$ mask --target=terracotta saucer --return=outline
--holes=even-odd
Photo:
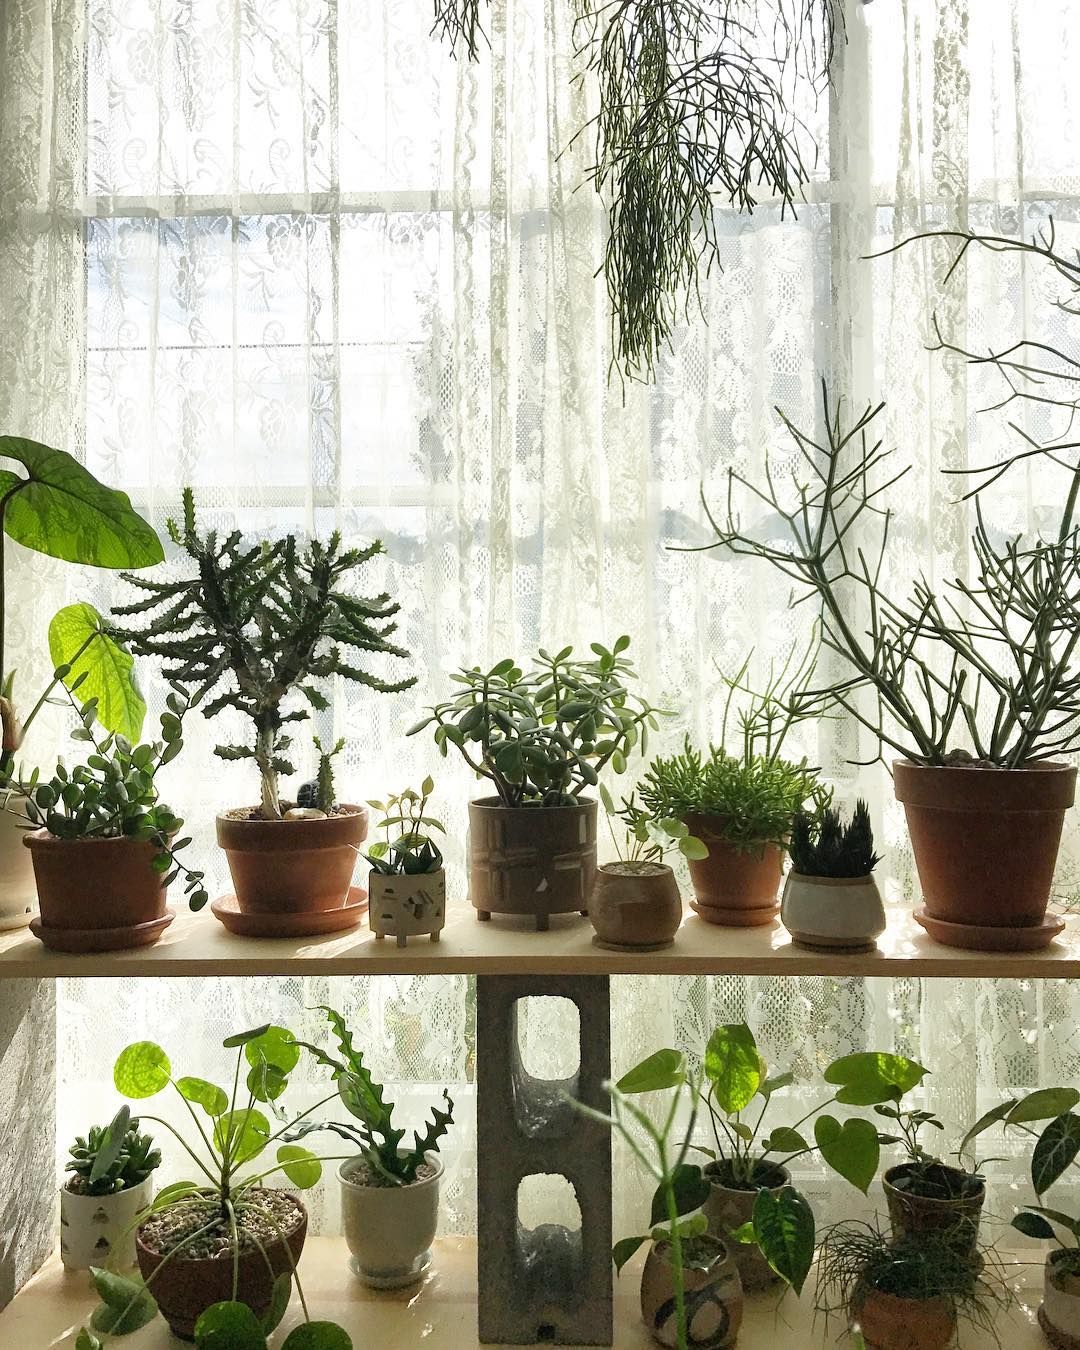
[[[1065,918],[1048,910],[1040,925],[1021,927],[955,924],[930,916],[923,905],[914,910],[913,917],[934,939],[944,945],[971,950],[1003,952],[1025,952],[1045,948],[1065,928]]]
[[[360,887],[351,887],[348,894],[347,903],[339,908],[321,911],[293,912],[246,912],[241,910],[234,894],[226,894],[212,901],[211,909],[216,918],[231,932],[239,936],[256,937],[279,937],[312,936],[343,931],[356,927],[363,920],[368,908],[368,898],[366,890]]]
[[[136,925],[109,928],[76,929],[51,927],[43,924],[39,916],[30,919],[30,931],[49,949],[63,952],[78,953],[101,952],[141,947],[153,944],[173,921],[175,911],[168,910],[159,918]]]
[[[781,907],[779,902],[774,906],[766,906],[755,908],[731,908],[701,905],[695,900],[690,900],[690,906],[703,920],[720,926],[739,927],[755,927],[769,925],[780,912]]]

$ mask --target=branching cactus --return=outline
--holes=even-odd
[[[192,490],[184,489],[182,523],[168,522],[169,534],[196,565],[196,574],[175,583],[123,574],[126,580],[147,594],[144,599],[112,611],[119,620],[147,619],[145,628],[123,632],[135,652],[162,660],[167,678],[195,688],[194,701],[209,698],[203,710],[209,718],[231,707],[252,721],[253,737],[249,743],[218,745],[215,753],[227,760],[253,759],[261,776],[261,815],[269,819],[280,818],[279,775],[294,773],[288,724],[308,720],[311,707],[323,711],[329,704],[320,686],[336,675],[382,693],[401,692],[416,683],[416,676],[392,683],[379,678],[348,654],[408,657],[406,650],[390,641],[400,607],[385,593],[368,599],[347,593],[349,578],[384,549],[380,540],[358,549],[344,548],[336,531],[325,544],[313,539],[303,550],[293,535],[248,546],[238,530],[220,537],[215,529],[199,534]]]

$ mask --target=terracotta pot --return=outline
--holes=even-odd
[[[683,1273],[688,1335],[687,1344],[695,1350],[717,1350],[735,1345],[744,1312],[743,1292],[738,1272],[725,1243],[713,1237],[703,1236],[693,1240],[694,1264],[684,1263]],[[666,1347],[676,1347],[678,1327],[669,1243],[652,1243],[642,1271],[641,1296],[642,1318],[654,1341]]]
[[[597,870],[589,906],[589,916],[595,930],[597,945],[618,950],[657,950],[670,946],[682,920],[682,901],[672,868],[660,862],[616,863],[603,864]]]
[[[896,1186],[895,1181],[911,1174],[914,1165],[907,1163],[892,1167],[885,1172],[882,1181],[894,1238],[913,1237],[929,1232],[951,1235],[958,1253],[976,1257],[981,1213],[985,1198],[985,1186],[981,1181],[977,1191],[971,1195],[953,1199],[936,1198],[917,1194]],[[957,1184],[968,1174],[946,1165],[939,1165],[941,1174],[949,1177]]]
[[[908,1299],[871,1289],[860,1294],[850,1310],[852,1321],[861,1331],[869,1350],[944,1350],[952,1342],[956,1329],[956,1317],[950,1302],[943,1298],[923,1300]]]
[[[782,877],[783,851],[772,843],[747,851],[736,850],[723,836],[723,817],[690,813],[683,819],[691,834],[701,839],[709,849],[708,858],[688,861],[695,897],[691,907],[703,918],[715,924],[738,927],[759,926],[770,922],[780,909],[778,894]]]
[[[231,1258],[213,1257],[186,1259],[181,1255],[167,1260],[144,1245],[141,1229],[135,1236],[139,1268],[172,1331],[183,1340],[193,1340],[196,1321],[206,1309],[215,1303],[232,1299],[234,1262]],[[254,1249],[241,1255],[238,1262],[236,1299],[251,1308],[257,1317],[262,1317],[270,1306],[274,1282],[278,1276],[291,1272],[302,1251],[307,1232],[308,1218],[303,1204],[293,1196],[299,1215],[299,1225],[283,1237],[263,1244],[263,1250]]]
[[[543,807],[537,805],[506,807],[494,796],[469,803],[470,835],[470,900],[482,921],[490,919],[492,912],[535,916],[537,931],[547,929],[549,915],[576,912],[587,913],[596,871],[596,801],[584,800],[573,806]]]
[[[217,841],[226,854],[238,905],[242,912],[271,914],[321,912],[345,906],[359,854],[359,847],[367,835],[368,813],[365,807],[343,804],[337,814],[315,819],[289,820],[239,819],[225,812],[216,818]]]
[[[166,892],[162,876],[150,866],[158,851],[152,843],[125,837],[61,840],[44,829],[25,834],[22,840],[31,853],[39,901],[40,919],[35,921],[35,931],[48,946],[52,933],[64,950],[112,950],[145,943],[145,930],[167,923]],[[99,940],[104,932],[109,941]]]
[[[1038,1314],[1039,1322],[1047,1338],[1056,1350],[1080,1350],[1080,1274],[1070,1274],[1060,1267],[1062,1260],[1074,1253],[1057,1250],[1048,1256],[1044,1271],[1044,1295]]]
[[[742,1286],[749,1293],[768,1288],[779,1280],[758,1247],[754,1243],[745,1244],[731,1238],[732,1232],[751,1220],[758,1189],[779,1190],[791,1182],[790,1173],[783,1167],[770,1168],[767,1186],[750,1189],[737,1188],[724,1183],[717,1163],[710,1163],[703,1172],[710,1186],[710,1194],[702,1209],[708,1223],[708,1233],[727,1240],[732,1258],[741,1278]]]
[[[427,1162],[435,1168],[434,1175],[404,1187],[379,1187],[362,1184],[355,1179],[356,1170],[364,1164],[361,1158],[346,1160],[339,1169],[345,1238],[351,1254],[350,1267],[363,1283],[375,1288],[397,1288],[416,1283],[430,1264],[432,1244],[437,1230],[440,1186],[444,1166],[436,1153],[428,1153]]]
[[[369,874],[369,925],[378,940],[390,935],[396,937],[398,946],[407,946],[408,936],[429,935],[432,941],[437,941],[446,920],[445,871],[441,868],[433,873],[385,875],[372,870]]]
[[[25,826],[21,826],[15,812],[22,814],[25,798],[15,794],[0,793],[0,828],[0,932],[25,927],[32,917],[36,904],[33,862],[22,842],[28,831]]]
[[[903,805],[928,917],[971,929],[971,947],[980,948],[977,929],[1032,928],[1044,923],[1065,812],[1074,803],[1076,768],[1052,763],[1021,769],[925,766],[899,759],[893,766],[895,796]]]
[[[122,1191],[100,1196],[74,1193],[65,1187],[60,1191],[60,1246],[62,1262],[67,1269],[81,1270],[108,1265],[117,1270],[128,1269],[136,1263],[135,1232],[137,1222],[150,1205],[153,1192],[153,1177],[147,1177],[136,1186]]]
[[[874,877],[846,878],[809,876],[790,871],[785,882],[781,910],[782,922],[797,944],[815,949],[836,950],[870,950],[887,925],[884,907]]]

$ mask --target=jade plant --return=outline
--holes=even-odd
[[[69,1147],[69,1156],[64,1169],[72,1175],[66,1180],[66,1189],[76,1194],[94,1196],[114,1194],[140,1186],[161,1163],[161,1154],[150,1134],[140,1132],[140,1121],[132,1117],[129,1106],[124,1105],[107,1126],[91,1126],[86,1136],[78,1136]]]
[[[460,670],[450,677],[460,688],[456,696],[431,708],[428,716],[408,730],[411,735],[433,726],[435,743],[444,757],[454,745],[477,776],[489,780],[504,807],[574,805],[586,789],[595,788],[605,767],[622,774],[633,751],[646,752],[649,732],[657,728],[659,712],[630,690],[637,673],[625,654],[631,642],[624,634],[609,648],[593,642],[591,659],[576,659],[569,645],[553,655],[541,648],[533,668],[527,670],[508,657],[485,672],[478,667]]]
[[[387,594],[364,598],[350,591],[350,578],[383,550],[380,540],[361,548],[345,548],[337,531],[325,544],[315,539],[302,548],[294,535],[248,545],[237,529],[220,537],[217,531],[198,532],[193,492],[184,490],[182,522],[168,521],[169,536],[194,564],[194,573],[178,581],[153,580],[124,573],[124,579],[147,594],[143,600],[113,609],[115,618],[125,621],[123,635],[135,653],[161,659],[167,678],[193,688],[207,718],[232,708],[250,721],[253,735],[247,743],[218,745],[215,752],[225,760],[253,760],[261,779],[260,817],[280,819],[279,775],[294,773],[288,725],[308,720],[311,708],[321,711],[330,706],[321,686],[337,676],[378,692],[395,693],[415,685],[415,676],[396,682],[385,681],[359,662],[370,655],[405,657],[409,654],[390,640],[400,608]],[[148,621],[142,629],[126,625],[143,617]]]
[[[309,1189],[320,1180],[323,1160],[285,1137],[288,1129],[326,1103],[320,1102],[290,1122],[282,1122],[279,1102],[300,1057],[300,1047],[287,1029],[269,1024],[229,1037],[222,1044],[237,1053],[231,1091],[199,1077],[175,1077],[166,1051],[151,1041],[136,1042],[123,1049],[114,1066],[114,1084],[122,1095],[140,1103],[170,1088],[191,1120],[187,1135],[165,1118],[140,1111],[140,1117],[170,1134],[188,1157],[195,1179],[180,1181],[161,1190],[140,1225],[140,1234],[161,1243],[162,1261],[144,1281],[95,1267],[91,1273],[101,1302],[79,1334],[75,1350],[99,1350],[109,1338],[135,1332],[155,1318],[158,1309],[152,1292],[155,1281],[170,1264],[217,1250],[233,1264],[235,1298],[206,1308],[195,1326],[195,1343],[202,1350],[264,1346],[284,1315],[295,1282],[306,1320],[286,1337],[281,1350],[351,1350],[351,1340],[336,1323],[310,1321],[296,1266],[275,1280],[271,1305],[262,1317],[236,1298],[240,1249],[259,1251],[268,1262],[264,1238],[268,1230],[285,1239],[284,1212],[271,1201],[289,1202],[288,1194],[262,1186],[271,1177],[284,1176],[296,1189]],[[273,1163],[262,1156],[277,1144]]]
[[[385,838],[371,844],[364,856],[376,873],[387,876],[429,874],[439,871],[443,866],[443,855],[429,833],[433,829],[445,834],[445,827],[441,821],[427,813],[427,804],[434,789],[434,780],[429,776],[423,780],[420,790],[408,789],[383,801],[375,799],[367,804],[384,815],[374,829],[385,832]]]
[[[795,812],[788,847],[794,872],[804,876],[839,878],[860,878],[869,876],[880,860],[873,847],[873,836],[868,806],[864,800],[858,799],[849,821],[843,822],[839,812],[831,807],[824,808],[816,818],[803,810]]]

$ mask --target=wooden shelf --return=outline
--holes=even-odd
[[[475,1242],[456,1237],[436,1242],[433,1271],[419,1288],[391,1293],[372,1293],[349,1273],[342,1239],[310,1239],[301,1262],[301,1276],[312,1317],[337,1320],[349,1333],[357,1350],[379,1346],[392,1350],[469,1350],[478,1345],[475,1296]],[[66,1273],[55,1256],[0,1315],[0,1343],[6,1350],[18,1346],[42,1350],[69,1350],[94,1301],[86,1276]],[[738,1350],[816,1350],[837,1345],[841,1326],[814,1323],[809,1283],[803,1300],[762,1295],[748,1300]],[[1027,1273],[1018,1287],[1018,1303],[998,1324],[999,1346],[1011,1350],[1045,1350],[1045,1343],[1035,1321],[1041,1266],[1017,1268]],[[637,1299],[638,1278],[635,1264],[616,1281],[615,1338],[616,1350],[648,1350],[652,1343],[640,1321]],[[160,1319],[122,1341],[127,1350],[176,1350],[179,1344]],[[960,1342],[967,1350],[989,1350],[994,1340],[964,1327]],[[295,1296],[277,1341],[301,1318]]]
[[[819,953],[795,947],[779,922],[757,929],[720,928],[688,914],[673,946],[661,952],[639,954],[605,951],[593,945],[591,925],[581,916],[555,916],[548,932],[539,933],[520,919],[498,916],[481,925],[468,905],[452,908],[440,943],[414,938],[402,949],[392,939],[376,940],[365,924],[345,934],[284,940],[239,938],[227,933],[207,910],[199,914],[182,913],[154,947],[87,955],[70,955],[48,951],[26,930],[0,935],[0,978],[325,974],[562,974],[737,974],[750,975],[1058,978],[1080,978],[1080,917],[1070,916],[1065,932],[1047,949],[1026,955],[962,951],[937,944],[915,925],[906,909],[893,908],[888,929],[873,953]]]

